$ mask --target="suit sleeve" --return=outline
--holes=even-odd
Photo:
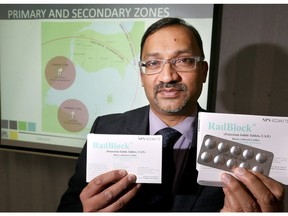
[[[82,212],[83,210],[82,204],[79,197],[82,190],[87,186],[86,179],[86,143],[78,159],[76,167],[75,172],[68,182],[68,188],[62,196],[60,203],[57,209],[58,212]]]
[[[74,174],[73,174],[68,183],[68,188],[64,193],[61,198],[60,203],[57,209],[58,212],[83,212],[83,207],[80,198],[80,194],[85,187],[87,186],[86,177],[86,160],[87,144],[86,142],[79,156],[76,166]],[[98,117],[95,121],[92,127],[90,132],[95,134],[100,117]]]

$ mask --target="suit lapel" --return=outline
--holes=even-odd
[[[125,112],[124,116],[125,114],[124,122],[125,120],[124,125],[123,129],[122,129],[124,134],[135,134],[144,135],[149,134],[149,106],[145,106],[145,107],[140,108],[132,111],[126,114]]]

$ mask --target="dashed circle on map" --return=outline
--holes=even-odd
[[[74,99],[70,99],[63,102],[58,109],[58,119],[63,128],[71,132],[78,132],[84,129],[86,126],[88,122],[88,118],[89,116],[88,111],[86,107],[81,101]]]
[[[76,73],[76,71],[74,65],[69,59],[63,56],[57,56],[53,58],[47,63],[45,70],[45,73],[46,79],[50,86],[58,90],[63,90],[69,88],[73,83],[75,79]]]

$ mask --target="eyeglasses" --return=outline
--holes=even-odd
[[[204,60],[202,57],[198,56],[193,56],[195,57],[184,57],[169,59],[158,60],[158,59],[147,61],[148,62],[143,61],[139,61],[139,65],[140,69],[143,74],[155,74],[160,73],[163,69],[163,68],[166,63],[170,63],[173,69],[177,71],[178,72],[189,72],[195,69],[197,65],[197,63]]]

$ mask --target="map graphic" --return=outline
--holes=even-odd
[[[89,132],[94,121],[97,116],[118,112],[123,112],[147,104],[146,98],[143,90],[141,84],[138,66],[140,48],[139,46],[142,35],[145,29],[145,22],[139,21],[118,21],[99,21],[83,22],[42,22],[41,28],[42,81],[42,131],[55,134],[79,137],[85,137]]]

